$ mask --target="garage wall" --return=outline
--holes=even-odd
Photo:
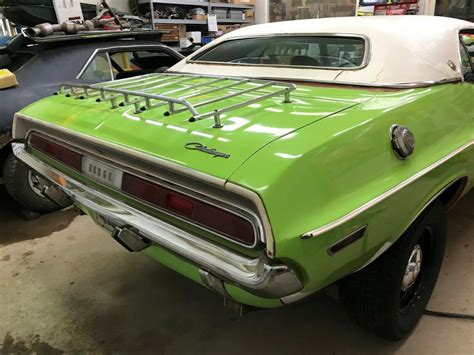
[[[130,11],[129,1],[125,0],[107,0],[107,2],[109,5],[110,6],[116,8],[121,11]],[[97,0],[80,0],[81,3],[96,4],[97,4]]]
[[[270,0],[256,0],[256,23],[262,23],[269,22],[270,18],[269,13],[270,4]],[[434,15],[435,13],[436,0],[420,0],[420,4],[422,8],[422,13],[425,15]]]

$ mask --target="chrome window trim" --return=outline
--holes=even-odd
[[[281,77],[253,77],[242,75],[238,78],[248,78],[264,80],[278,80],[284,82],[318,83],[322,84],[359,87],[363,88],[398,89],[402,90],[405,89],[412,89],[457,83],[463,82],[464,78],[460,77],[445,79],[438,81],[428,81],[408,83],[400,83],[396,84],[380,83],[378,84],[372,83],[348,82],[324,80],[318,80],[299,78],[286,78],[282,79]],[[169,74],[183,74],[196,75],[196,73],[182,71],[168,71]],[[206,75],[219,77],[223,75],[210,75],[206,74]],[[237,76],[229,76],[233,78]]]
[[[115,80],[113,70],[113,68],[110,55],[109,56],[109,52],[107,52],[105,53],[107,60],[108,64],[110,73],[110,79],[111,77],[110,81],[114,81]]]
[[[153,48],[158,50],[162,50],[162,51],[175,57],[180,60],[185,59],[180,53],[176,52],[165,46],[159,44],[153,45],[141,45],[117,46],[102,48],[95,49],[91,55],[75,77],[76,80],[80,78],[99,52],[106,52],[109,58],[109,51],[117,50],[118,51],[126,51],[132,49],[136,50],[145,49],[149,49]],[[112,81],[115,80],[112,73]],[[110,61],[108,66],[111,66]]]
[[[139,161],[162,170],[159,175],[154,171],[145,172],[146,169],[131,169],[155,177],[161,183],[167,182],[176,187],[195,192],[200,196],[209,196],[226,204],[233,206],[238,210],[245,210],[255,218],[261,231],[260,236],[260,241],[265,244],[266,253],[269,258],[273,258],[274,252],[274,239],[266,211],[262,201],[256,193],[228,182],[222,179],[159,158],[76,132],[63,127],[57,126],[20,113],[16,113],[13,128],[13,137],[18,140],[23,140],[34,131],[53,136],[62,141],[67,142],[72,138],[85,143],[77,145],[84,151],[103,160],[111,161],[121,166],[132,167]],[[181,180],[171,179],[166,172],[180,176]],[[123,157],[129,158],[135,163],[123,161]],[[232,194],[232,202],[229,197],[225,195]],[[194,185],[200,185],[197,189]],[[189,181],[193,183],[191,187]],[[234,244],[236,241],[231,240]]]
[[[331,70],[335,71],[342,70],[354,71],[364,69],[370,63],[371,55],[371,46],[369,37],[365,35],[359,34],[331,33],[298,33],[286,34],[281,34],[264,35],[242,36],[238,36],[222,41],[203,51],[200,51],[186,59],[186,63],[191,64],[217,65],[234,66],[251,66],[259,68],[264,67],[284,68],[297,69],[326,70]],[[300,65],[298,66],[286,65],[264,64],[242,63],[235,63],[211,61],[204,61],[194,60],[195,56],[200,56],[205,54],[211,50],[224,43],[238,40],[260,38],[274,38],[276,37],[332,37],[362,39],[365,45],[364,52],[364,57],[361,65],[354,67],[338,67],[316,66],[304,66]]]
[[[300,237],[303,239],[308,239],[319,236],[344,224],[365,212],[382,201],[396,193],[433,170],[460,153],[474,145],[474,140],[473,140],[456,149],[439,160],[433,163],[419,172],[415,174],[378,196],[367,202],[363,205],[357,208],[332,222],[305,233]]]

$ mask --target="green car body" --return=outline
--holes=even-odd
[[[474,95],[474,84],[462,83],[407,90],[374,91],[363,89],[333,88],[299,85],[288,105],[280,97],[259,102],[258,107],[246,107],[233,112],[234,117],[246,118],[243,125],[221,129],[215,129],[209,120],[188,123],[189,112],[167,117],[163,115],[167,108],[151,110],[135,116],[128,106],[111,110],[108,102],[97,104],[94,98],[79,101],[62,95],[46,98],[24,109],[18,117],[26,116],[80,134],[151,155],[256,193],[262,199],[273,232],[274,244],[273,258],[293,267],[305,285],[301,293],[311,293],[332,283],[366,264],[376,253],[395,241],[428,203],[448,186],[455,183],[459,191],[451,197],[458,198],[470,189],[474,180],[474,114],[470,100]],[[410,127],[416,138],[415,152],[408,160],[399,160],[390,143],[390,129],[394,123]],[[144,253],[200,283],[198,268],[156,246],[151,246]],[[280,299],[264,299],[230,286],[228,292],[236,300],[246,304],[269,307],[280,305]],[[340,252],[330,256],[327,249],[342,238],[367,225],[364,237]],[[229,159],[216,158],[184,147],[192,141],[231,154]],[[56,161],[49,162],[58,169],[77,176],[78,181],[91,185],[95,183],[67,169]],[[250,256],[256,252],[227,243],[228,247]],[[317,235],[304,237],[310,231],[325,227],[329,230],[315,231]],[[127,197],[117,193],[117,198],[127,201]],[[146,208],[135,201],[131,202],[139,208]],[[213,98],[211,94],[198,99]]]
[[[213,270],[179,252],[177,247],[154,241],[142,251],[168,267],[240,303],[267,308],[276,307],[299,300],[363,268],[389,249],[434,199],[442,199],[449,207],[474,186],[474,84],[463,80],[401,87],[353,86],[306,83],[298,79],[287,103],[283,95],[275,95],[226,112],[220,118],[224,127],[216,128],[212,117],[191,122],[188,110],[168,115],[169,106],[165,105],[136,113],[132,104],[111,108],[111,100],[96,100],[98,94],[79,99],[73,90],[43,99],[27,107],[16,115],[14,135],[18,142],[14,150],[17,156],[54,182],[74,200],[80,193],[68,188],[68,178],[89,190],[82,196],[105,196],[148,217],[184,231],[194,238],[220,250],[220,259],[214,263],[224,262],[226,253],[236,260],[245,260],[240,271],[262,276],[269,267],[276,266],[269,277],[254,287],[219,269]],[[195,197],[220,201],[236,200],[240,208],[256,218],[262,238],[256,246],[240,245],[163,211],[112,186],[107,186],[60,162],[28,144],[32,134],[38,134],[121,169],[140,173],[156,182],[196,192]],[[177,73],[146,76],[134,90],[147,87],[158,80],[166,80],[166,92],[183,91],[181,80],[188,80],[187,85],[206,85],[216,77],[194,76]],[[407,127],[416,139],[414,153],[403,159],[394,151],[392,139],[394,126]],[[233,94],[225,79],[213,86],[223,90],[200,93],[189,102],[202,102]],[[98,211],[76,199],[78,205],[98,223],[112,231],[119,223],[105,219]],[[234,96],[209,105],[209,112],[241,103],[242,98]],[[244,82],[239,88],[244,90],[253,86]],[[133,228],[139,236],[141,231],[138,225]],[[125,81],[121,88],[126,89],[130,82]]]

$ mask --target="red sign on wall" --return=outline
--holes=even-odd
[[[402,3],[393,4],[385,5],[375,5],[374,15],[414,15],[418,14],[419,9],[419,5],[417,0],[415,1],[408,1],[410,2],[405,1]]]

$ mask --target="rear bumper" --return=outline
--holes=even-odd
[[[118,237],[125,228],[137,237],[162,247],[176,254],[199,267],[201,278],[204,284],[218,292],[226,294],[223,282],[232,283],[254,295],[265,298],[279,298],[291,295],[301,290],[303,286],[295,272],[285,265],[279,264],[275,265],[264,255],[254,259],[238,254],[213,243],[196,237],[174,226],[152,217],[123,203],[85,185],[51,167],[26,151],[23,144],[13,143],[13,149],[15,156],[40,174],[58,186],[65,194],[79,205],[92,212],[101,225]]]

